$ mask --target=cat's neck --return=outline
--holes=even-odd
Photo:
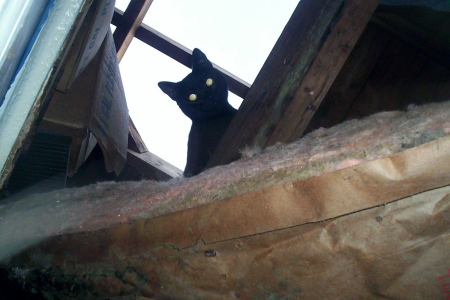
[[[237,110],[234,108],[227,102],[228,103],[223,104],[221,108],[215,107],[216,108],[212,111],[202,111],[200,114],[198,110],[192,109],[192,106],[180,107],[184,114],[188,117],[194,122],[199,122],[212,121],[216,119],[220,118],[224,116],[234,116]]]

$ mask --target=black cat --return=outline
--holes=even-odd
[[[192,120],[191,130],[189,136],[187,162],[184,172],[184,176],[188,177],[196,175],[202,172],[235,114],[236,110],[228,102],[228,92],[227,83],[223,75],[214,68],[203,52],[198,49],[194,49],[192,56],[192,73],[186,76],[182,81],[177,83],[169,82],[159,82],[158,85],[171,99],[175,100],[182,111],[187,116]]]

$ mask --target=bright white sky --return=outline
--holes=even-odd
[[[190,49],[198,48],[204,52],[211,61],[251,84],[254,80],[298,3],[300,0],[230,0],[226,1],[188,0],[154,0],[143,22]],[[179,109],[175,102],[162,92],[156,84],[160,81],[180,81],[189,73],[189,69],[135,38],[120,63],[121,74],[130,114],[149,151],[183,170],[186,162],[187,142],[191,122]],[[229,92],[229,102],[238,109],[242,99]],[[116,7],[124,11],[130,0],[116,0]]]

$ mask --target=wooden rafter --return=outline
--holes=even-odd
[[[127,8],[123,14],[123,19],[122,17],[119,23],[113,24],[117,27],[113,35],[118,57],[119,63],[122,58],[128,47],[135,35],[136,29],[141,25],[142,21],[146,14],[153,0],[131,0]]]
[[[208,165],[210,167],[231,162],[239,157],[239,150],[247,146],[256,146],[265,147],[279,142],[290,142],[301,136],[359,38],[379,3],[379,0],[358,1],[354,0],[301,0],[242,104],[236,116],[229,127]]]
[[[392,41],[392,37],[386,32],[378,29],[373,23],[369,23],[350,56],[342,68],[339,75],[337,76],[329,90],[318,111],[312,119],[305,132],[305,134],[321,127],[329,128],[343,122],[347,118],[356,98],[360,94],[378,62]]]
[[[148,150],[143,140],[134,124],[134,123],[130,117],[129,122],[129,132],[128,149],[130,149],[139,153],[143,153],[148,152]]]
[[[182,64],[190,68],[191,66],[191,57],[192,51],[180,44],[152,28],[144,24],[142,24],[135,29],[135,37],[143,42],[156,49]],[[228,83],[229,90],[240,97],[244,98],[249,90],[250,84],[216,65],[213,66],[218,70],[221,71],[226,78]],[[117,26],[123,22],[124,18],[126,18],[126,12],[124,13],[118,9],[116,9],[113,17],[112,24]]]
[[[371,21],[381,27],[392,35],[402,40],[415,47],[444,66],[450,69],[450,56],[448,55],[450,48],[450,39],[447,34],[450,25],[449,16],[449,12],[443,11],[438,11],[422,6],[396,6],[380,5],[373,17]]]
[[[141,153],[128,149],[127,161],[130,166],[135,169],[139,171],[143,174],[145,174],[146,178],[151,179],[157,181],[164,181],[169,180],[176,177],[180,177],[182,174],[181,170],[180,170],[157,156],[149,152]]]

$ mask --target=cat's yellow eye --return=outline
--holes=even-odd
[[[193,101],[197,100],[197,95],[196,94],[192,94],[189,96],[189,100]]]
[[[206,81],[206,85],[208,86],[211,86],[214,82],[212,78],[208,78]]]

